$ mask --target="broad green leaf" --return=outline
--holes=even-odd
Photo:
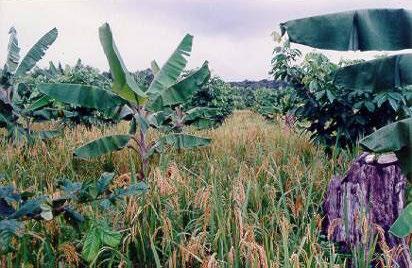
[[[84,216],[70,207],[65,207],[64,212],[64,216],[65,220],[71,224],[76,226],[84,222],[85,220]]]
[[[4,218],[9,216],[13,214],[15,211],[15,210],[12,205],[11,205],[6,201],[2,198],[0,200],[0,218]]]
[[[185,112],[185,114],[186,114],[184,118],[185,122],[191,122],[196,121],[200,119],[208,119],[215,116],[219,113],[219,110],[215,108],[203,107],[195,107]]]
[[[286,31],[291,42],[307,45],[315,48],[337,50],[343,51],[350,50],[359,50],[363,51],[372,50],[399,50],[412,48],[412,40],[409,29],[412,29],[412,13],[404,9],[365,9],[310,17],[306,18],[288,21],[281,24],[282,36]]]
[[[155,95],[160,94],[163,90],[168,88],[172,86],[177,80],[186,66],[187,62],[187,57],[189,57],[192,49],[193,36],[187,34],[170,57],[157,73],[151,83],[147,92],[148,95]]]
[[[123,149],[128,143],[131,138],[131,135],[111,135],[113,136],[108,136],[97,139],[82,146],[78,148],[74,151],[74,155],[79,158],[87,159],[100,156],[105,154]]]
[[[49,72],[52,77],[56,78],[59,74],[59,73],[56,67],[52,61],[50,61],[49,64]]]
[[[0,99],[0,127],[6,127],[10,125],[15,123],[15,119],[13,113],[12,115],[13,108],[11,104],[5,103]]]
[[[8,47],[7,48],[8,52],[6,64],[9,72],[13,73],[15,71],[18,65],[20,58],[20,49],[18,45],[17,33],[14,27],[11,27],[9,31],[10,36],[9,39]]]
[[[375,110],[375,104],[372,102],[368,101],[367,100],[364,104],[366,108],[367,108],[369,112],[374,112]]]
[[[42,204],[40,205],[41,211],[40,215],[44,220],[49,221],[53,219],[53,217],[52,208],[47,204]]]
[[[140,130],[144,133],[146,133],[150,126],[150,125],[147,119],[141,115],[139,114],[135,114],[134,117],[138,126],[139,126]]]
[[[5,219],[0,221],[0,231],[2,232],[6,231],[16,235],[18,235],[23,231],[23,227],[24,227],[23,223],[14,219]]]
[[[393,224],[390,228],[389,232],[396,236],[400,238],[403,238],[409,235],[412,231],[412,204],[410,204],[404,208],[400,215]]]
[[[52,102],[52,99],[47,95],[45,95],[41,97],[33,103],[26,109],[29,111],[35,111],[40,109],[48,105]]]
[[[104,172],[100,177],[96,184],[97,191],[98,195],[106,191],[108,187],[112,181],[114,177],[115,174],[113,173]]]
[[[92,226],[86,234],[83,245],[82,252],[82,257],[88,262],[92,262],[96,257],[98,253],[102,243],[101,241],[101,237],[97,227],[93,224]]]
[[[135,135],[137,131],[137,122],[135,117],[134,116],[130,122],[129,131],[128,133],[131,135]]]
[[[134,184],[132,184],[126,188],[121,188],[115,189],[109,199],[113,202],[119,199],[129,196],[134,196],[142,194],[147,192],[148,188],[147,184],[146,183],[141,181]]]
[[[46,198],[44,197],[38,197],[40,198],[32,199],[31,199],[24,203],[16,212],[9,216],[9,218],[14,219],[18,219],[29,214],[33,214],[40,213],[41,211],[41,205],[43,205],[46,200]]]
[[[150,113],[147,119],[150,125],[155,128],[160,128],[170,121],[171,119],[171,115],[173,112],[173,111],[169,109],[165,109],[163,110],[158,112],[152,113]]]
[[[62,130],[41,130],[43,131],[34,132],[33,134],[38,136],[41,140],[45,140],[54,138],[61,135],[62,134]]]
[[[51,46],[56,39],[58,35],[58,32],[56,28],[54,28],[51,30],[39,39],[36,43],[28,52],[22,60],[16,70],[15,75],[18,76],[22,75],[31,70],[36,64],[44,55],[46,50]]]
[[[158,72],[159,74],[160,68],[155,60],[154,59],[151,63],[151,68],[153,75],[156,75]]]
[[[142,104],[146,102],[147,97],[145,93],[141,90],[139,86],[136,82],[132,77],[126,67],[115,44],[111,30],[109,24],[105,23],[99,29],[99,33],[100,41],[109,64],[111,73],[113,77],[113,83],[112,90],[122,98],[135,104]]]
[[[376,131],[370,135],[364,138],[360,141],[360,145],[367,150],[377,153],[381,153],[394,152],[397,156],[400,162],[402,170],[406,175],[412,172],[412,161],[411,163],[412,155],[412,118],[408,118],[388,125]]]
[[[120,118],[122,119],[129,120],[133,117],[134,113],[134,112],[128,105],[124,105],[121,109],[119,115]]]
[[[190,149],[198,147],[205,146],[210,144],[211,140],[210,138],[205,138],[187,134],[177,133],[173,133],[175,134],[170,134],[163,136],[157,140],[155,144],[152,146],[147,155],[146,158],[150,157],[155,152],[159,153],[163,153],[165,146],[170,146],[176,149]]]
[[[122,236],[120,232],[111,230],[108,225],[104,222],[100,222],[98,223],[93,223],[88,232],[85,238],[82,252],[82,256],[86,261],[90,263],[96,258],[99,251],[102,246],[105,245],[110,247],[115,248],[120,245],[121,239]]]
[[[328,99],[330,103],[334,103],[332,102],[335,100],[335,96],[330,90],[326,90],[326,94]]]
[[[123,103],[123,100],[116,95],[110,92],[95,86],[75,84],[57,83],[44,83],[38,85],[37,88],[41,93],[45,94],[51,98],[56,100],[60,102],[67,103],[80,106],[82,107],[91,108],[102,110],[108,110],[120,105]]]
[[[185,103],[192,97],[194,93],[200,89],[210,78],[210,71],[208,67],[208,62],[206,61],[201,68],[193,72],[183,79],[172,86],[163,90],[160,94],[156,95],[148,105],[147,109],[154,111],[158,111],[163,110],[163,107],[170,107]]]
[[[100,235],[102,243],[113,248],[115,248],[120,244],[122,235],[121,234],[120,232],[111,230],[107,227],[101,227],[99,230]]]
[[[385,90],[400,87],[404,87],[412,84],[412,54],[405,54],[401,55],[395,55],[348,66],[340,69],[336,72],[334,82],[337,85],[348,89],[371,90]]]
[[[395,100],[391,98],[390,97],[389,102],[391,106],[395,112],[398,111],[399,107],[399,106],[396,100]]]

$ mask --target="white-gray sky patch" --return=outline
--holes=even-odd
[[[9,27],[14,25],[18,31],[22,54],[43,34],[53,27],[59,28],[59,37],[39,65],[46,66],[50,60],[73,64],[80,57],[85,63],[96,66],[102,70],[106,70],[108,66],[98,39],[97,28],[106,21],[111,24],[119,49],[127,65],[130,70],[143,69],[148,67],[152,59],[164,62],[185,33],[189,32],[195,36],[193,53],[188,67],[200,66],[204,60],[208,60],[213,71],[227,80],[259,79],[267,78],[274,45],[270,35],[272,31],[277,30],[280,22],[300,17],[361,8],[378,8],[387,7],[412,9],[412,1],[404,0],[366,0],[362,1],[348,0],[337,0],[333,1],[319,0],[304,1],[284,0],[141,0],[40,0],[34,1],[22,0],[18,1],[0,0],[0,55],[6,55]],[[340,57],[340,53],[326,52],[330,56],[336,59]],[[350,57],[359,56],[349,52]],[[302,48],[306,51],[311,51],[311,48]]]

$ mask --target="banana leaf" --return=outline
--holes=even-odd
[[[103,48],[105,54],[109,63],[111,73],[113,77],[113,81],[112,90],[122,98],[135,104],[142,104],[146,101],[147,97],[145,93],[141,90],[139,86],[130,74],[125,65],[116,46],[109,24],[105,23],[99,29],[99,35],[101,44]]]
[[[35,45],[31,48],[22,60],[16,70],[15,75],[18,76],[22,75],[31,70],[40,59],[44,56],[45,52],[53,43],[56,39],[58,35],[58,32],[56,28],[54,28],[51,30],[38,40]]]
[[[155,60],[154,59],[151,63],[151,68],[153,75],[156,75],[160,70],[160,68]]]
[[[289,38],[291,42],[307,45],[315,48],[337,50],[341,51],[354,50],[366,51],[373,50],[399,50],[412,48],[412,12],[404,9],[365,9],[359,10],[323,15],[288,21],[280,25],[282,34],[288,33]]]
[[[113,93],[97,87],[88,85],[73,84],[59,83],[44,83],[38,85],[37,89],[42,93],[57,101],[70,104],[77,105],[88,108],[92,108],[100,110],[108,110],[118,106],[124,103],[123,99],[114,94]]]
[[[149,150],[149,151],[145,157],[146,159],[156,152],[157,153],[162,153],[167,145],[176,149],[190,149],[205,146],[210,144],[211,140],[210,138],[205,138],[187,134],[178,133],[174,133],[163,136],[157,140],[153,146]]]
[[[156,95],[160,93],[174,84],[177,80],[186,66],[187,62],[187,59],[190,55],[192,48],[193,36],[187,34],[170,57],[162,67],[158,71],[150,85],[148,91],[147,89],[147,94],[152,95]]]
[[[400,215],[389,229],[389,232],[396,236],[400,238],[403,238],[409,235],[412,231],[412,204],[408,204],[410,205],[406,206]]]
[[[86,144],[78,148],[74,152],[74,156],[83,159],[88,159],[100,156],[105,154],[123,149],[128,144],[131,137],[130,135],[110,135],[112,136],[107,136],[97,139]]]
[[[29,111],[35,111],[40,109],[46,106],[52,102],[52,100],[49,96],[45,95],[41,97],[33,103],[26,109]]]
[[[20,58],[20,49],[18,45],[17,33],[14,27],[11,27],[9,31],[10,36],[9,39],[8,48],[8,52],[6,64],[8,68],[9,71],[13,73],[16,69],[18,65]]]
[[[215,108],[203,107],[195,107],[185,112],[185,114],[186,114],[184,118],[185,122],[190,122],[195,121],[199,119],[209,119],[219,114],[219,110]]]
[[[362,63],[351,65],[340,69],[335,73],[334,83],[339,86],[349,89],[380,90],[385,90],[398,87],[404,87],[412,84],[412,54],[405,54],[401,55],[396,55],[364,62]]]
[[[405,175],[409,176],[412,172],[412,118],[408,118],[388,125],[376,131],[370,135],[364,138],[360,142],[360,144],[365,150],[377,153],[381,153],[394,152],[399,160],[402,170]]]
[[[208,67],[208,62],[206,61],[201,68],[193,72],[183,79],[170,87],[163,90],[157,95],[153,99],[147,106],[147,109],[151,111],[159,111],[166,107],[172,107],[187,102],[193,94],[197,91],[209,80],[210,76],[210,71]]]
[[[36,135],[42,140],[45,140],[54,138],[60,136],[62,134],[62,130],[44,130],[36,132],[33,134]]]

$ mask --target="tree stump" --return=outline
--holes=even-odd
[[[393,259],[393,267],[412,267],[412,263],[408,246],[404,239],[396,238],[387,231],[400,214],[405,205],[405,193],[407,180],[401,170],[395,155],[386,155],[378,157],[364,152],[353,163],[345,176],[334,176],[329,185],[323,205],[323,210],[325,217],[323,224],[323,231],[331,241],[338,243],[344,251],[349,252],[356,247],[362,247],[366,253],[371,244],[371,239],[378,238],[377,248],[384,253],[391,252]]]

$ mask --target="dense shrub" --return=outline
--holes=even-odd
[[[27,100],[23,99],[22,102],[26,102],[34,95],[41,94],[36,90],[36,86],[41,83],[64,83],[88,85],[92,85],[101,88],[106,89],[110,89],[110,79],[101,74],[98,69],[82,64],[80,58],[74,66],[66,65],[64,69],[60,63],[57,68],[51,62],[49,68],[45,69],[36,68],[33,72],[26,76],[20,79],[27,85],[27,94],[20,92],[20,96],[25,96]],[[100,126],[117,122],[116,113],[114,110],[112,114],[104,114],[94,109],[87,108],[54,102],[49,108],[49,113],[44,113],[37,115],[40,117],[45,117],[45,119],[57,119],[58,116],[65,125],[72,126],[79,124],[89,127],[93,125],[96,126]]]
[[[205,107],[212,108],[216,109],[216,112],[211,119],[217,123],[221,123],[227,116],[231,114],[234,108],[234,99],[233,95],[234,91],[232,87],[227,83],[220,78],[216,76],[210,79],[209,82],[198,91],[194,95],[191,99],[185,106],[185,110],[191,109],[195,107]]]
[[[275,49],[272,64],[273,68],[272,73],[275,79],[281,79],[293,84],[292,98],[295,104],[291,111],[301,120],[308,123],[306,129],[312,133],[312,138],[317,141],[328,146],[352,147],[360,137],[371,133],[378,128],[409,115],[410,111],[406,104],[406,99],[412,92],[409,88],[399,88],[381,91],[361,90],[356,90],[336,87],[333,81],[335,71],[340,67],[355,63],[350,61],[341,62],[337,64],[333,63],[325,56],[319,53],[310,53],[306,55],[301,63],[297,63],[302,58],[299,50],[290,48],[289,42],[285,42],[282,46]]]
[[[245,109],[249,109],[253,107],[255,103],[255,98],[254,89],[250,87],[236,87],[233,89],[234,93],[234,107],[239,110]]]
[[[291,108],[292,103],[291,100],[291,93],[292,93],[290,88],[283,88],[275,89],[259,88],[254,93],[255,102],[253,108],[253,109],[260,114],[268,118],[272,118],[276,114],[280,114],[285,115]]]

